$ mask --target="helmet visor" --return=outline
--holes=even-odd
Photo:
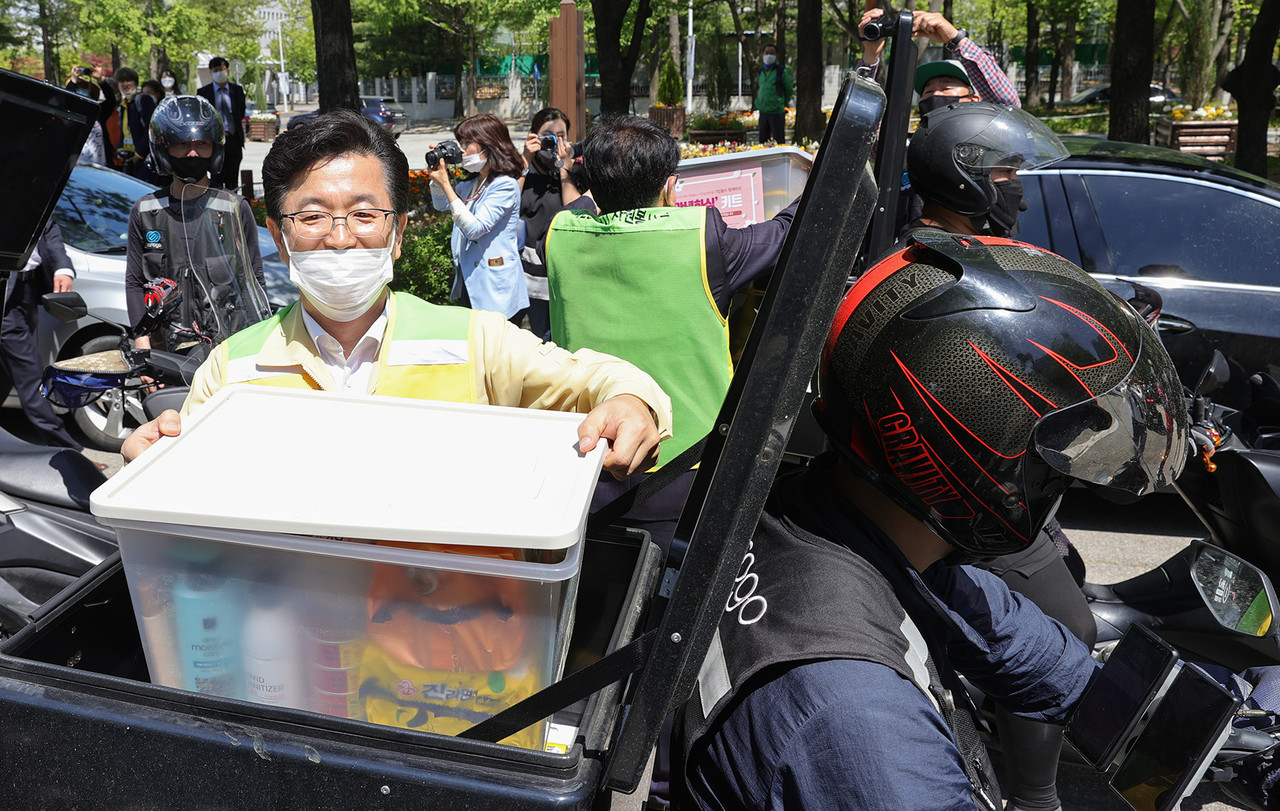
[[[993,169],[1037,169],[1067,157],[1068,152],[1058,137],[1039,120],[1019,108],[1007,108],[993,118],[982,131],[954,146],[954,159],[959,166],[975,177],[988,176]]]
[[[1172,482],[1181,472],[1188,455],[1189,427],[1182,387],[1170,360],[1149,335],[1144,334],[1138,357],[1128,375],[1111,390],[1088,401],[1052,412],[1039,419],[1033,432],[1032,445],[1043,460],[1057,471],[1088,483],[1111,488],[1136,498]]]

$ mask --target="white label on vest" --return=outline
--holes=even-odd
[[[387,366],[397,366],[463,364],[468,362],[468,340],[423,339],[417,340],[393,341],[390,346],[387,358]]]

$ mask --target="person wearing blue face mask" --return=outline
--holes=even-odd
[[[130,461],[161,438],[180,433],[182,420],[225,385],[247,384],[566,411],[586,413],[577,433],[584,453],[604,438],[612,441],[603,465],[620,478],[653,465],[660,440],[670,436],[671,402],[649,375],[616,358],[586,349],[572,354],[510,324],[502,314],[431,304],[406,293],[390,293],[388,286],[408,217],[408,161],[390,134],[354,111],[339,110],[320,115],[277,136],[263,164],[264,198],[268,214],[267,225],[303,296],[299,302],[221,342],[197,371],[181,414],[171,410],[136,430],[121,450]]]
[[[463,152],[461,167],[470,176],[454,189],[444,160],[428,168],[431,180],[432,202],[435,210],[450,211],[454,224],[450,246],[457,271],[451,297],[466,306],[500,312],[518,325],[523,320],[529,301],[520,250],[520,179],[526,167],[511,140],[506,124],[494,114],[481,114],[464,120],[455,127],[454,134]]]

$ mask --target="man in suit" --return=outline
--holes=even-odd
[[[81,444],[73,438],[41,391],[43,365],[39,358],[36,325],[41,296],[48,292],[65,292],[71,290],[75,272],[63,244],[60,228],[51,218],[25,268],[10,274],[4,289],[3,314],[0,320],[0,391],[6,396],[11,388],[15,389],[25,414],[38,433],[37,441],[47,445],[82,450]]]
[[[224,157],[221,171],[211,178],[213,186],[219,186],[235,191],[239,186],[239,169],[242,161],[245,136],[243,124],[246,108],[246,98],[243,86],[229,82],[229,63],[224,57],[216,56],[209,61],[213,82],[199,88],[197,93],[209,101],[222,116],[225,130]]]

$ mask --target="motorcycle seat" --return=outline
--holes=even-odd
[[[43,446],[27,442],[0,428],[0,491],[15,498],[83,511],[89,510],[89,494],[107,480],[105,476],[90,459],[74,449]]]

